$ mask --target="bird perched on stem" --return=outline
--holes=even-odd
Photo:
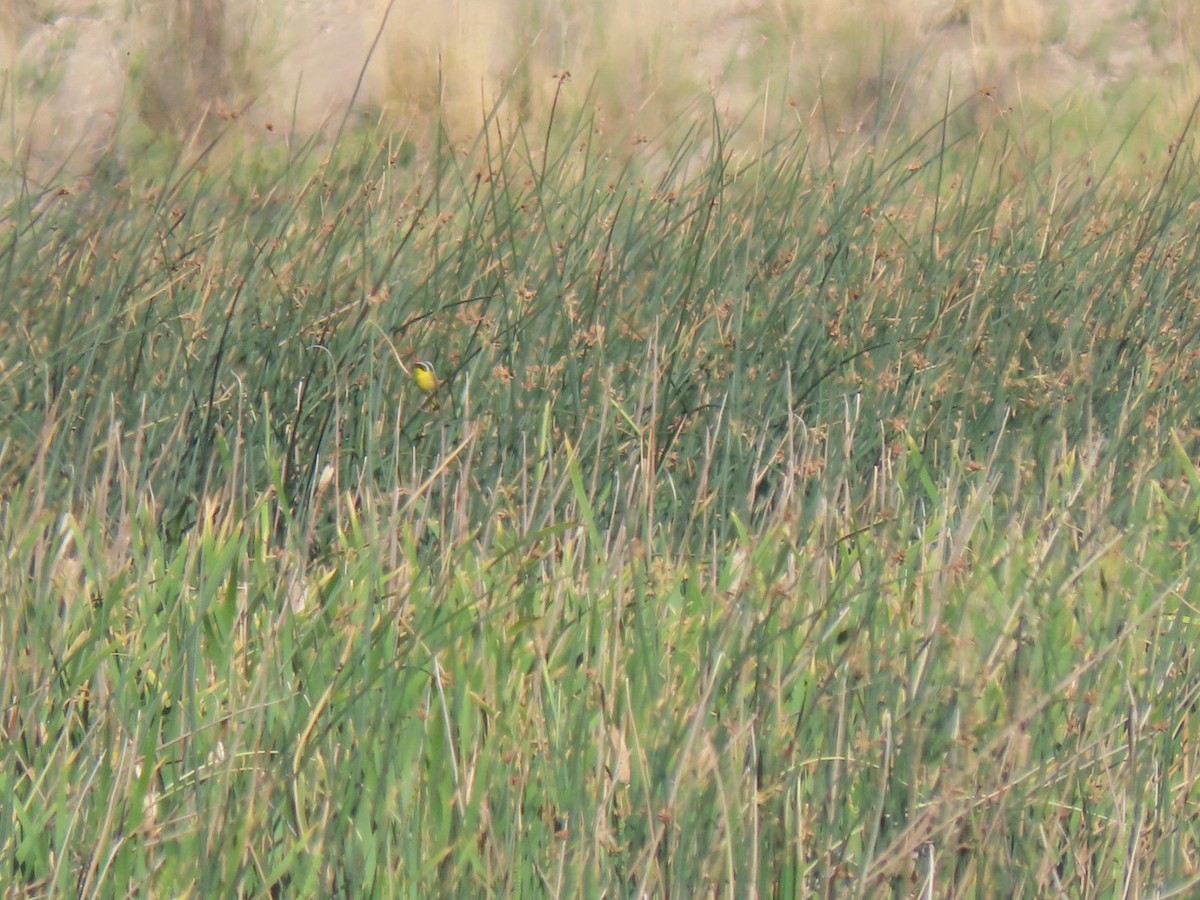
[[[437,390],[439,383],[433,365],[427,361],[421,361],[414,365],[412,376],[414,381],[419,389],[426,394],[432,394]]]

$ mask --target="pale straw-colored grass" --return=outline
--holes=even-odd
[[[68,171],[86,172],[106,153],[135,145],[144,132],[123,126],[131,113],[152,134],[172,133],[189,140],[224,129],[260,142],[292,142],[339,128],[350,109],[356,121],[380,119],[402,133],[436,117],[453,140],[470,140],[490,113],[526,121],[545,118],[552,107],[597,107],[610,134],[621,140],[655,132],[669,122],[716,112],[733,123],[761,109],[793,111],[769,121],[834,133],[892,127],[896,117],[925,122],[980,89],[1002,108],[1070,110],[1066,131],[1085,144],[1141,121],[1128,146],[1137,152],[1167,144],[1168,123],[1178,121],[1200,86],[1191,48],[1200,29],[1200,12],[1181,0],[1152,5],[1120,0],[1047,4],[1033,0],[928,0],[905,4],[874,0],[777,0],[771,3],[665,2],[552,3],[547,0],[409,0],[394,5],[387,0],[184,0],[150,3],[17,1],[0,10],[1,115],[0,157],[32,164],[34,174],[48,177],[69,159]],[[574,76],[570,90],[557,90],[564,71]]]

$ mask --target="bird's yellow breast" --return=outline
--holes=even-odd
[[[432,364],[425,362],[419,362],[414,366],[413,375],[414,380],[420,390],[426,393],[431,393],[438,387],[438,381],[434,370]]]

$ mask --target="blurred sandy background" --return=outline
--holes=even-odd
[[[890,0],[664,0],[395,0],[325,0],[8,0],[0,5],[0,160],[38,180],[87,171],[104,159],[119,158],[140,136],[169,134],[198,141],[220,128],[263,141],[292,142],[335,129],[348,108],[355,119],[414,133],[436,113],[458,139],[475,134],[487,109],[503,97],[502,114],[515,120],[544,116],[562,71],[573,74],[563,102],[597,109],[608,128],[646,134],[682,116],[717,113],[732,122],[760,108],[789,110],[807,127],[852,130],[884,109],[927,125],[941,114],[949,87],[954,102],[986,88],[988,103],[1037,111],[1052,109],[1079,133],[1129,129],[1165,144],[1183,121],[1199,90],[1200,7],[1191,0]]]

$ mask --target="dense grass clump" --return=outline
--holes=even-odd
[[[804,134],[736,156],[718,126],[607,153],[588,120],[533,135],[492,129],[465,155],[348,138],[330,155],[209,172],[202,164],[8,205],[0,260],[0,480],[0,737],[0,879],[30,893],[197,895],[335,894],[824,895],[1105,895],[1122,891],[1188,892],[1197,883],[1194,532],[1200,514],[1197,247],[1200,180],[1184,143],[1153,178],[1110,181],[1084,167],[1066,172],[1011,142],[992,154],[953,146],[943,128],[891,150],[810,155]],[[431,359],[444,382],[428,399],[409,380],[414,361]]]

